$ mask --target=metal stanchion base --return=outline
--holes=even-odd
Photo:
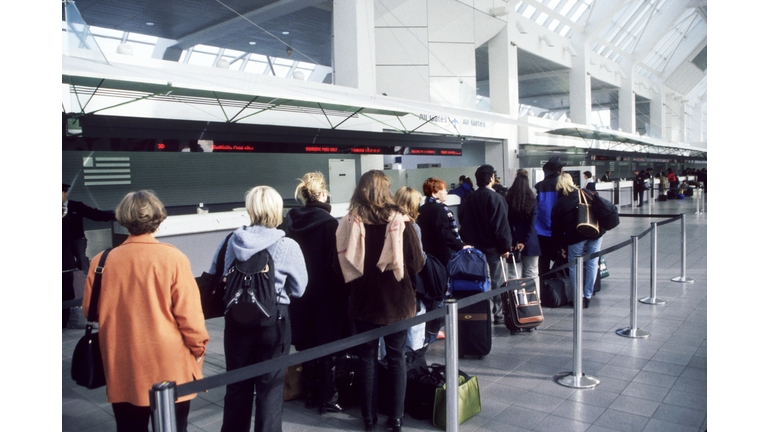
[[[671,281],[681,283],[694,283],[694,280],[689,278],[680,276],[681,277],[676,277],[671,279]]]
[[[595,388],[600,382],[597,378],[583,374],[579,377],[577,377],[571,372],[563,372],[555,375],[555,381],[559,384],[567,387],[581,389]]]
[[[640,299],[639,302],[646,304],[650,304],[654,305],[659,304],[666,304],[667,302],[666,300],[656,297],[645,297],[647,298]]]
[[[617,334],[624,337],[637,338],[646,338],[650,336],[650,332],[637,328],[634,329],[630,328],[624,328],[616,331]]]

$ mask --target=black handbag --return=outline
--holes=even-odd
[[[588,199],[584,190],[579,190],[579,202],[577,206],[578,213],[578,217],[576,231],[583,236],[589,239],[596,239],[601,236],[600,227],[596,214],[593,210],[590,200]]]
[[[226,238],[219,252],[216,263],[216,274],[210,274],[205,272],[200,276],[195,278],[200,294],[202,308],[205,319],[216,318],[223,317],[226,309],[224,298],[226,290],[226,285],[223,281],[225,253],[229,240],[233,233],[230,233]]]
[[[101,353],[98,332],[93,332],[93,323],[97,322],[98,306],[101,288],[101,280],[106,258],[111,248],[103,252],[99,263],[95,270],[95,275],[91,293],[90,303],[85,335],[78,341],[72,357],[71,378],[79,385],[91,389],[95,389],[104,386],[106,382]]]

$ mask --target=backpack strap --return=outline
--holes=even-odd
[[[216,271],[215,275],[220,277],[224,276],[224,270],[225,272],[224,266],[225,256],[229,241],[235,232],[231,232],[226,238],[221,248],[220,248],[216,263]]]
[[[89,322],[97,322],[98,304],[100,295],[102,275],[107,256],[112,249],[113,248],[107,248],[102,254],[98,265],[95,270],[95,275],[92,287],[87,320]]]

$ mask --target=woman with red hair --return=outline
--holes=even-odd
[[[426,198],[424,203],[419,209],[419,215],[416,221],[422,231],[422,241],[424,252],[433,256],[446,266],[455,252],[467,247],[461,239],[458,232],[458,227],[453,214],[444,203],[448,194],[445,181],[435,178],[429,178],[423,184],[423,191]]]

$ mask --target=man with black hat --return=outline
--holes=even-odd
[[[552,243],[551,218],[551,210],[558,198],[558,193],[556,187],[558,178],[561,173],[565,163],[560,160],[559,156],[553,156],[543,167],[545,179],[537,183],[535,187],[537,194],[538,213],[535,226],[539,241],[541,252],[541,256],[539,260],[539,275],[545,275],[550,269],[550,262],[555,260],[558,252]]]

